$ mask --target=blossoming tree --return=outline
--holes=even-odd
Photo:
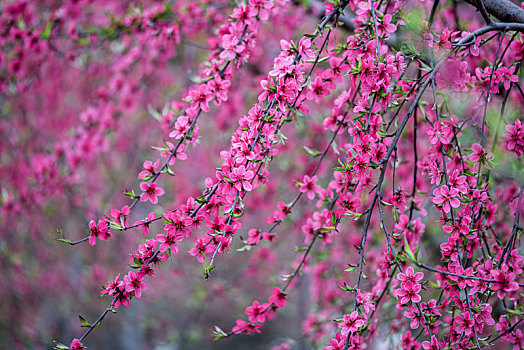
[[[493,346],[524,350],[524,258],[520,244],[524,169],[523,91],[520,85],[524,55],[524,5],[508,0],[427,1],[377,0],[289,1],[284,0],[206,1],[16,1],[0,4],[0,121],[2,238],[0,260],[3,267],[0,342],[1,346],[70,349],[121,347],[321,349],[330,350],[376,348],[427,349],[478,349]]]

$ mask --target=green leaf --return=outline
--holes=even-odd
[[[346,282],[344,282],[344,286],[339,286],[337,287],[343,291],[350,292],[355,292],[356,290],[355,288],[348,286]]]
[[[236,250],[240,252],[243,251],[250,251],[252,247],[252,245],[246,244],[248,245],[244,245],[243,247],[236,249]]]
[[[147,107],[149,114],[158,121],[162,121],[162,115],[157,111],[149,104]]]
[[[239,214],[235,214],[234,211],[232,216],[235,218],[240,218],[244,216],[245,212],[243,211],[242,210]]]
[[[205,195],[201,195],[200,197],[195,199],[195,200],[198,204],[202,204],[207,202],[207,201],[204,196]]]
[[[90,45],[91,42],[90,41],[89,37],[82,37],[84,38],[79,38],[77,41],[78,44],[82,46],[86,46]]]
[[[515,315],[519,316],[522,315],[522,311],[521,310],[505,309],[507,313],[514,315]]]
[[[351,272],[355,270],[357,265],[348,264],[349,267],[346,269],[342,271],[346,272]]]
[[[120,224],[112,220],[108,220],[109,222],[109,227],[113,229],[122,230],[123,230],[123,225]],[[123,221],[123,218],[122,219]]]
[[[435,288],[440,288],[440,286],[434,282],[433,282],[430,280],[428,280],[429,285]]]
[[[77,316],[79,317],[81,323],[81,327],[91,327],[91,324],[85,320],[86,319],[81,316],[81,315]]]
[[[48,40],[50,37],[52,27],[53,23],[54,22],[50,21],[40,35],[40,39],[43,40]]]
[[[136,265],[142,265],[141,261],[133,254],[132,256],[133,260]]]
[[[217,326],[214,326],[215,330],[213,332],[214,337],[213,342],[217,341],[223,338],[227,337],[227,333],[225,332]]]
[[[207,279],[209,276],[211,272],[214,268],[214,266],[213,265],[209,265],[205,264],[204,271],[204,275],[203,273],[202,277]]]
[[[57,341],[53,340],[54,345],[53,348],[53,349],[62,350],[69,350],[69,347]]]
[[[71,244],[73,243],[69,240],[65,238],[57,238],[54,240],[61,242],[69,244]]]
[[[307,146],[303,146],[306,151],[307,152],[309,156],[313,157],[317,157],[321,155],[322,154],[318,151],[308,147]]]
[[[361,216],[362,218],[363,213],[359,213],[350,211],[346,211],[346,215],[347,214],[354,218],[354,220],[358,220]]]
[[[340,151],[339,150],[336,142],[333,142],[332,147],[333,151],[336,155],[340,155]]]
[[[166,166],[166,173],[171,176],[175,176],[175,174],[169,166]]]
[[[416,263],[417,261],[413,252],[411,249],[410,245],[408,243],[407,238],[405,235],[404,238],[405,251],[408,256],[412,261]]]
[[[283,275],[281,276],[282,280],[286,281],[290,279],[293,275],[294,274],[285,274],[287,275]]]
[[[124,195],[129,197],[133,199],[139,198],[139,196],[134,193],[134,190],[128,191],[130,190],[126,190],[125,192],[124,190]]]

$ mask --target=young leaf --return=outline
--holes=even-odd
[[[303,146],[306,151],[307,152],[309,156],[313,157],[317,157],[321,155],[322,154],[318,151],[308,147],[307,146]]]
[[[40,39],[43,40],[49,40],[53,23],[54,22],[50,21],[42,32],[40,36]]]
[[[411,261],[415,262],[417,261],[413,252],[409,244],[408,243],[406,236],[404,236],[404,240],[405,250],[406,253],[411,260]]]
[[[81,316],[81,315],[77,316],[79,317],[81,323],[81,327],[91,327],[91,324],[85,320],[86,319]]]
[[[53,349],[60,350],[69,350],[69,347],[57,341],[53,340],[54,345],[53,348]]]

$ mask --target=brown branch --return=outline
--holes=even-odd
[[[482,2],[486,11],[490,14],[494,16],[503,22],[509,22],[524,23],[524,9],[521,9],[520,7],[508,0],[483,0]],[[466,2],[476,7],[478,6],[477,0],[463,0]]]

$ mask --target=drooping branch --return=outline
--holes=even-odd
[[[521,9],[520,7],[508,0],[483,0],[484,7],[488,13],[494,16],[503,22],[511,22],[524,23],[524,9]],[[466,2],[476,7],[478,6],[477,0],[463,0]]]

